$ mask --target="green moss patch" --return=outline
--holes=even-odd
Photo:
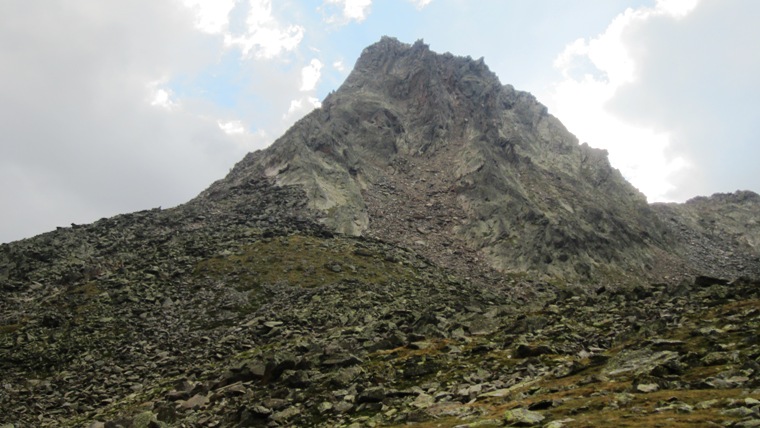
[[[409,267],[398,262],[390,255],[382,254],[382,250],[368,247],[357,240],[346,238],[337,238],[327,239],[297,234],[288,236],[261,240],[243,247],[237,253],[216,257],[199,262],[194,269],[194,275],[199,276],[235,278],[241,290],[252,289],[263,284],[284,283],[288,285],[309,288],[331,283],[354,280],[377,283],[386,283],[392,280],[409,279],[414,276]]]
[[[0,334],[9,334],[14,332],[18,330],[21,326],[20,324],[9,324],[7,325],[1,325],[0,328]]]

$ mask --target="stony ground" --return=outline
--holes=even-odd
[[[186,426],[442,426],[760,426],[760,282],[701,277],[675,283],[626,285],[545,283],[515,276],[492,281],[486,276],[468,277],[442,268],[411,251],[376,240],[334,236],[317,225],[291,218],[285,222],[283,212],[298,212],[297,195],[280,195],[281,206],[255,218],[226,217],[217,205],[138,213],[58,231],[2,248],[3,293],[0,326],[0,369],[3,373],[0,401],[0,426],[104,426],[111,427]],[[175,221],[186,226],[182,233],[172,232]]]

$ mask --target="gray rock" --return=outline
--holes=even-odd
[[[760,417],[759,419],[755,419],[745,420],[739,421],[732,424],[731,427],[742,428],[753,428],[760,427]]]
[[[574,422],[574,419],[570,418],[565,418],[567,419],[558,420],[550,422],[543,427],[546,428],[562,428],[572,426],[572,422]]]
[[[336,412],[342,414],[350,412],[354,407],[352,403],[344,401],[343,401],[336,403],[334,407]]]
[[[435,403],[435,398],[432,396],[424,393],[420,393],[412,402],[411,405],[416,408],[423,409],[429,407]]]
[[[379,402],[386,398],[388,392],[385,388],[381,387],[372,387],[366,389],[357,395],[356,402],[360,404],[363,403],[370,403]]]
[[[643,393],[646,393],[655,392],[659,390],[659,386],[656,384],[653,383],[649,384],[638,384],[636,387],[636,391]]]
[[[200,408],[206,405],[209,401],[209,397],[203,394],[196,394],[187,400],[180,403],[180,406],[185,409],[195,409]]]
[[[500,419],[483,419],[476,421],[472,422],[462,425],[458,425],[454,428],[488,428],[499,427],[504,426],[504,421]]]
[[[284,409],[290,405],[290,403],[288,400],[277,398],[270,398],[263,400],[262,405],[266,408],[271,409],[277,411]]]
[[[337,354],[326,357],[321,363],[322,366],[328,367],[346,367],[362,363],[362,360],[357,357],[353,355],[342,354]]]
[[[525,409],[517,408],[518,409],[507,410],[504,414],[504,421],[507,426],[526,427],[538,426],[546,418],[539,413]]]
[[[755,415],[760,417],[756,413],[753,409],[745,407],[735,407],[737,408],[728,409],[721,411],[721,415],[722,414],[729,416],[742,418],[751,416]]]
[[[283,410],[273,413],[270,417],[270,419],[276,422],[284,422],[289,420],[300,414],[301,414],[301,409],[295,406],[291,406]]]

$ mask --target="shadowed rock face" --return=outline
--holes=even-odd
[[[467,269],[480,260],[496,270],[541,272],[554,276],[585,278],[602,273],[645,272],[653,265],[651,246],[663,247],[662,227],[642,196],[608,162],[606,152],[583,145],[531,95],[501,84],[483,61],[432,52],[420,41],[410,46],[385,37],[380,42],[365,49],[345,83],[325,100],[322,106],[300,121],[269,149],[249,154],[225,179],[211,187],[218,191],[257,176],[271,177],[280,185],[302,185],[321,222],[341,233],[378,236],[418,249],[434,260]]]

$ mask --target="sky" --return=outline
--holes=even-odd
[[[410,44],[421,38],[433,51],[483,59],[504,83],[532,93],[583,142],[608,150],[611,163],[651,201],[682,201],[698,195],[745,190],[760,191],[760,170],[754,165],[760,157],[760,24],[760,2],[752,0],[309,0],[135,0],[116,2],[97,0],[5,0],[0,3],[0,184],[0,242],[9,242],[75,223],[87,223],[122,213],[181,204],[197,195],[214,181],[222,178],[246,153],[267,147],[344,81],[363,48],[388,35]]]

